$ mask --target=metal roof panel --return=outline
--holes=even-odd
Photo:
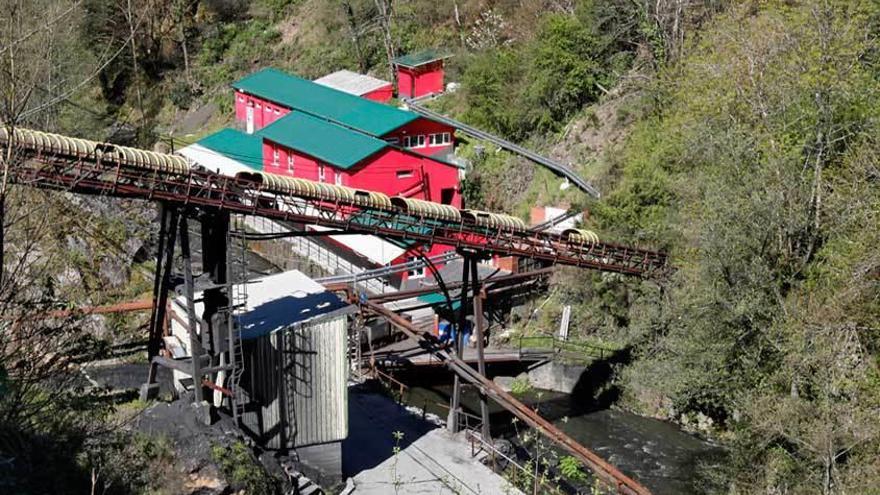
[[[417,114],[369,100],[270,68],[267,68],[246,77],[232,84],[233,88],[312,115],[318,116],[374,136],[382,136],[420,117]]]
[[[358,96],[362,96],[370,92],[390,86],[391,82],[383,80],[367,75],[354,72],[347,70],[340,70],[317,79],[313,82],[341,91]]]
[[[384,149],[389,146],[387,142],[303,113],[294,111],[261,130],[258,134],[269,140],[319,159],[342,169],[349,169],[366,158]]]
[[[434,49],[425,50],[405,55],[394,59],[393,64],[400,65],[407,67],[418,67],[436,61],[445,59],[451,56],[447,53]]]

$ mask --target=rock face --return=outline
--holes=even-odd
[[[172,446],[175,460],[173,472],[181,479],[177,482],[169,482],[183,493],[194,495],[222,495],[252,491],[250,484],[254,482],[254,475],[260,475],[260,482],[266,486],[283,486],[282,479],[274,480],[248,448],[244,448],[247,440],[228,417],[215,418],[214,424],[205,425],[188,396],[170,403],[155,403],[144,410],[134,423],[134,429],[149,436],[167,438]],[[236,473],[243,466],[247,472],[255,474],[242,479],[230,474],[228,468],[234,464]]]

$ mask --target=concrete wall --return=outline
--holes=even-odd
[[[528,377],[532,386],[536,388],[551,390],[564,393],[572,393],[586,368],[581,365],[572,365],[555,362],[550,362],[528,372]]]

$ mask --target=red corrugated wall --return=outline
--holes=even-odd
[[[289,113],[289,109],[266,100],[237,91],[235,93],[235,120],[245,126],[246,125],[247,115],[247,106],[252,105],[254,109],[254,131],[258,130],[270,124]]]
[[[398,92],[399,96],[407,98],[416,98],[431,94],[438,94],[444,92],[444,74],[443,61],[441,60],[416,68],[411,68],[398,66]]]
[[[394,138],[398,139],[397,146],[403,146],[403,138],[406,136],[412,136],[425,135],[425,147],[419,148],[409,148],[414,152],[424,155],[433,155],[445,151],[451,151],[455,141],[455,128],[441,123],[422,118],[418,119],[395,130],[383,136],[383,139]],[[437,146],[431,146],[429,136],[438,133],[449,133],[451,140],[449,144]]]
[[[389,83],[388,85],[369,92],[361,95],[363,98],[382,103],[386,103],[392,99],[393,95],[393,86]]]

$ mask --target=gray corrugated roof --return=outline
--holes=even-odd
[[[336,72],[326,75],[314,81],[315,83],[354,95],[361,96],[370,92],[390,85],[391,82],[382,80],[371,76],[354,72],[347,70],[341,70]]]

